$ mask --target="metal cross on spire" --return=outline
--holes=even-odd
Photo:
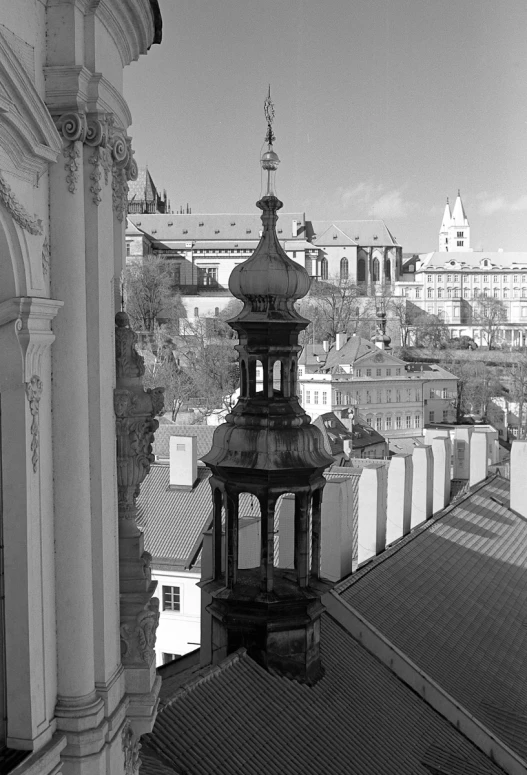
[[[271,147],[275,139],[275,136],[272,127],[275,115],[275,109],[271,97],[270,85],[269,83],[268,95],[264,103],[264,112],[266,120],[268,125],[265,140]]]

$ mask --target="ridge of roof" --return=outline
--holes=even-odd
[[[170,699],[164,702],[160,708],[160,712],[169,707],[176,702],[182,697],[191,693],[203,684],[208,682],[219,674],[222,674],[248,654],[244,647],[241,647],[222,660],[222,662],[216,665],[209,665],[199,669],[193,676],[174,692]]]

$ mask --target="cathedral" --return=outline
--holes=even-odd
[[[454,206],[453,210],[451,210],[448,197],[446,203],[442,221],[439,233],[439,252],[471,252],[470,241],[470,226],[464,208],[459,189]]]

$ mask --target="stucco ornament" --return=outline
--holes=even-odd
[[[139,739],[134,733],[130,723],[130,721],[126,721],[122,734],[122,746],[124,757],[124,769],[125,775],[139,775],[141,762],[139,754],[141,746]]]
[[[134,622],[122,624],[120,629],[121,645],[121,654],[127,663],[144,663],[149,664],[154,658],[154,651],[156,640],[156,632],[159,621],[159,602],[158,598],[152,598],[145,609],[139,611]]]
[[[43,228],[42,221],[35,216],[32,216],[18,200],[0,171],[0,201],[5,207],[17,223],[25,230],[31,234],[36,235],[42,234]]]
[[[49,242],[48,237],[45,237],[42,248],[42,267],[44,276],[48,277],[50,270],[50,246]]]
[[[31,438],[32,466],[35,474],[37,471],[39,456],[39,404],[42,393],[43,383],[37,375],[33,375],[30,380],[25,386],[27,399],[28,399],[32,420],[30,432],[31,432]]]
[[[138,168],[133,155],[133,151],[131,147],[131,139],[119,131],[115,131],[110,138],[109,142],[109,146],[111,150],[112,166],[112,195],[114,211],[118,220],[121,221],[126,213],[127,208],[128,188],[128,180],[136,180],[138,176]]]

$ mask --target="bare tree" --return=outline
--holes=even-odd
[[[125,307],[130,319],[133,328],[138,331],[144,331],[154,335],[156,325],[162,320],[167,321],[175,321],[179,318],[186,317],[186,311],[178,293],[174,293],[172,277],[167,268],[166,262],[161,258],[149,257],[142,262],[132,264],[125,270],[124,277]]]
[[[505,305],[501,300],[488,297],[481,297],[474,303],[473,314],[473,319],[483,330],[489,350],[494,349],[500,326],[507,320],[507,310]]]
[[[339,332],[354,332],[361,313],[361,306],[360,293],[357,285],[348,280],[343,280],[339,278],[332,278],[328,281],[313,281],[309,294],[296,305],[299,312],[311,322],[303,337],[304,341],[322,341],[326,339],[333,341]]]
[[[510,387],[508,398],[518,405],[518,438],[525,438],[526,430],[524,425],[525,405],[527,401],[527,357],[523,355],[513,364],[507,381]]]

